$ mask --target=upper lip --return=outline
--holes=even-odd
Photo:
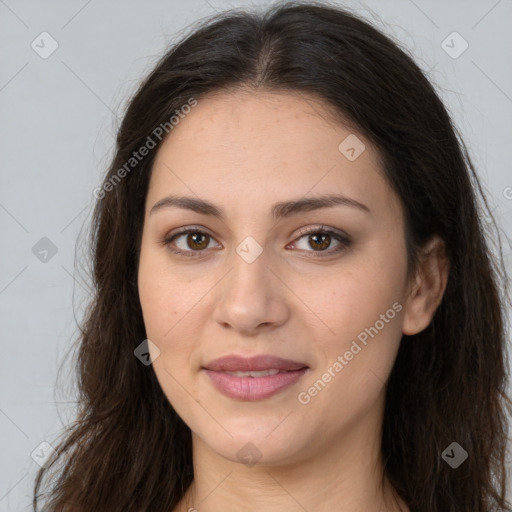
[[[221,357],[205,365],[203,368],[214,371],[258,371],[271,369],[275,369],[287,371],[291,371],[306,368],[306,364],[270,355],[260,355],[249,357],[238,356],[233,354]]]

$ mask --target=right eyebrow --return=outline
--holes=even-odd
[[[271,207],[270,212],[271,216],[276,220],[289,217],[304,212],[337,206],[346,206],[356,208],[367,213],[371,213],[371,210],[365,205],[353,199],[340,195],[331,195],[303,198],[276,203]],[[150,211],[150,215],[165,208],[177,208],[190,210],[200,214],[213,216],[223,221],[227,220],[223,209],[205,200],[193,197],[171,195],[161,199],[154,204]]]

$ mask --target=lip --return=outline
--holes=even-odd
[[[233,354],[218,358],[204,366],[205,369],[217,372],[228,371],[258,371],[270,369],[276,369],[286,371],[298,370],[308,366],[304,363],[269,355],[260,355],[249,357],[244,357]]]
[[[306,364],[269,355],[260,355],[247,358],[235,355],[231,355],[218,358],[201,369],[206,373],[217,390],[230,398],[245,401],[255,401],[264,399],[283,391],[300,380],[309,369]],[[245,371],[258,371],[278,368],[279,374],[257,377],[241,377],[230,375],[224,372]]]

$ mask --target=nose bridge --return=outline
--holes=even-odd
[[[272,273],[267,267],[271,265],[267,253],[261,245],[252,237],[246,237],[235,249],[233,256],[231,270],[221,286],[216,308],[215,319],[223,325],[229,325],[236,330],[245,331],[252,331],[261,324],[271,324],[280,320],[285,310],[280,293]]]
[[[263,246],[258,243],[252,236],[248,236],[238,244],[233,255],[233,270],[228,278],[229,286],[229,290],[241,296],[260,295],[259,300],[269,293],[269,277],[270,273],[267,268],[270,262],[268,260],[268,250],[264,250]]]

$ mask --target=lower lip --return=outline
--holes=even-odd
[[[264,399],[274,395],[294,384],[307,372],[308,368],[303,368],[299,370],[291,371],[260,377],[238,377],[230,375],[226,373],[208,370],[204,370],[208,375],[217,389],[222,393],[230,398],[248,401],[254,401]]]

